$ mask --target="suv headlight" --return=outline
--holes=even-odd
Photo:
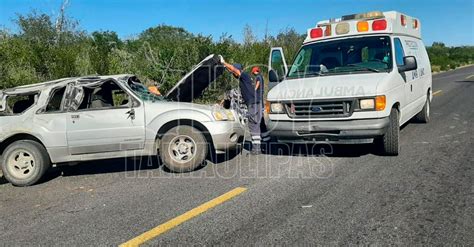
[[[232,111],[223,109],[217,109],[212,112],[212,114],[213,116],[216,121],[234,121],[235,119],[235,117]]]
[[[281,103],[271,103],[270,108],[270,113],[284,113],[284,105]]]
[[[225,110],[226,114],[228,118],[228,120],[233,121],[235,120],[235,118],[234,114],[232,110]]]

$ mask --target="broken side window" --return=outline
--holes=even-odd
[[[15,115],[17,114],[21,114],[27,110],[34,105],[37,101],[39,94],[40,93],[35,92],[34,93],[20,94],[17,95],[13,94],[7,96],[6,99],[6,113]]]
[[[75,111],[79,109],[84,97],[84,90],[81,86],[77,86],[73,83],[69,83],[71,84],[68,84],[65,90],[64,109],[64,110],[69,111]]]
[[[78,110],[93,109],[105,109],[126,107],[130,107],[130,97],[127,92],[126,92],[113,81],[107,81],[95,87],[84,87],[84,95],[83,99],[78,108]]]
[[[0,93],[0,114],[3,114],[6,108],[6,105],[5,96],[1,90]]]
[[[62,103],[64,96],[64,92],[65,94],[66,87],[62,87],[60,88],[54,89],[52,94],[46,107],[46,112],[58,112],[62,111]]]

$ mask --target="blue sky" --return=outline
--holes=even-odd
[[[244,25],[249,24],[259,37],[263,36],[267,21],[270,34],[275,34],[279,31],[288,27],[293,27],[299,32],[304,33],[310,27],[315,25],[317,21],[354,13],[359,13],[375,10],[396,10],[419,18],[422,23],[422,32],[425,43],[430,44],[434,41],[442,41],[449,45],[474,45],[474,0],[345,0],[272,0],[243,1],[207,0],[196,1],[174,0],[69,0],[68,15],[79,21],[82,28],[90,32],[98,30],[114,30],[123,38],[133,37],[147,28],[161,24],[165,24],[182,27],[194,33],[200,33],[206,35],[211,35],[216,39],[224,33],[231,35],[239,42],[242,38],[242,32]],[[0,0],[0,26],[15,31],[15,25],[11,22],[17,13],[23,14],[35,9],[41,12],[57,16],[62,0]]]

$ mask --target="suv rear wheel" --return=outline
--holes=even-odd
[[[51,164],[47,151],[42,145],[37,142],[30,140],[20,140],[12,143],[6,148],[2,156],[1,168],[6,179],[15,186],[29,186],[38,182],[50,166]]]
[[[159,151],[161,158],[168,169],[174,172],[187,172],[195,170],[198,167],[203,164],[208,154],[209,149],[208,144],[202,132],[191,126],[178,126],[167,131],[161,140]]]

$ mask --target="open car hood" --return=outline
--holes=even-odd
[[[221,64],[217,55],[209,55],[197,65],[176,84],[165,96],[169,99],[174,101],[185,102],[192,102],[196,98],[202,95],[203,91],[218,77],[223,74],[224,68]]]

